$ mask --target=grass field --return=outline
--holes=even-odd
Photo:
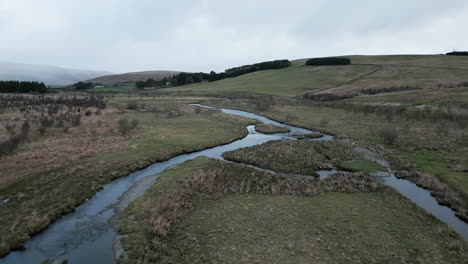
[[[244,75],[234,78],[228,78],[217,82],[197,84],[171,88],[163,89],[164,91],[181,92],[208,93],[231,92],[240,92],[264,94],[283,96],[294,96],[303,94],[320,88],[333,87],[358,77],[373,70],[376,67],[365,65],[352,65],[350,66],[326,66],[320,67],[294,66],[278,70],[271,70],[261,71]]]
[[[184,202],[186,213],[180,213],[176,210],[160,211],[157,207],[168,199],[175,200],[174,193],[183,186],[184,181],[200,170],[206,171],[213,170],[219,173],[229,173],[218,168],[218,163],[203,157],[180,165],[163,173],[156,184],[142,197],[134,202],[117,221],[121,233],[125,234],[123,241],[129,257],[121,259],[125,263],[148,263],[156,260],[151,257],[156,247],[164,249],[157,259],[161,263],[312,263],[403,263],[407,262],[420,263],[463,263],[466,259],[466,244],[443,224],[389,188],[382,188],[370,192],[349,194],[332,192],[310,197],[294,195],[244,193],[192,196],[190,203]],[[156,212],[161,212],[160,218],[168,213],[179,216],[177,221],[170,223],[162,238],[153,226],[158,223],[163,224],[162,219],[156,221],[150,216]],[[238,171],[233,164],[228,172],[238,175],[249,171]]]
[[[296,96],[308,93],[356,93],[363,89],[372,89],[405,86],[429,89],[433,89],[442,86],[458,85],[467,81],[468,59],[462,57],[452,56],[424,55],[396,55],[392,56],[345,56],[351,59],[354,65],[346,66],[304,66],[305,59],[292,62],[293,66],[285,69],[261,71],[215,82],[190,85],[165,89],[161,89],[168,92],[179,92],[208,93],[212,94],[230,92],[241,92],[273,95],[278,96]],[[443,89],[442,92],[457,93],[456,90]]]

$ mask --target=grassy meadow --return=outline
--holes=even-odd
[[[348,81],[358,77],[363,74],[370,72],[376,67],[365,65],[336,66],[334,67],[324,66],[315,68],[302,65],[303,66],[294,66],[278,70],[265,70],[243,75],[235,78],[229,78],[216,82],[196,84],[164,89],[161,89],[168,92],[182,92],[205,93],[239,92],[265,94],[280,96],[292,96],[301,95],[318,89],[334,87]]]

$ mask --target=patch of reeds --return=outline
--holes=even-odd
[[[255,130],[261,133],[266,134],[282,133],[286,133],[290,132],[290,129],[286,127],[281,127],[270,124],[259,124],[255,126]]]
[[[353,146],[345,139],[337,140],[321,142],[311,141],[271,141],[261,145],[250,147],[240,149],[224,153],[222,156],[228,160],[253,165],[261,168],[270,169],[278,172],[310,175],[314,175],[316,170],[329,169],[345,160],[351,160],[357,156],[352,150]]]

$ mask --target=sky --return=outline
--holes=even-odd
[[[214,0],[45,0],[0,0],[0,60],[20,63],[43,64],[82,69],[103,70],[117,73],[148,70],[208,71],[212,70],[219,71],[236,66],[274,59],[292,59],[338,55],[407,54],[435,54],[458,50],[468,50],[468,0],[378,0],[238,0],[234,1]]]

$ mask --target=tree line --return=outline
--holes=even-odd
[[[347,65],[351,64],[351,60],[347,58],[333,57],[325,57],[323,58],[316,58],[310,59],[306,61],[306,65],[314,66],[318,66],[337,65]]]
[[[89,89],[93,87],[93,84],[90,82],[85,82],[79,81],[81,82],[78,82],[74,84],[73,83],[73,87],[77,90],[84,90]]]
[[[135,87],[141,89],[148,87],[154,87],[159,88],[173,86],[178,86],[195,83],[206,82],[211,82],[221,80],[227,78],[236,77],[245,74],[263,70],[275,69],[279,69],[289,67],[292,63],[288,60],[276,60],[272,61],[268,61],[249,65],[245,65],[228,69],[223,72],[217,73],[213,71],[209,73],[197,72],[199,73],[189,73],[183,72],[169,77],[165,77],[160,80],[149,79],[145,81],[138,81],[135,83]]]
[[[447,55],[458,56],[468,56],[468,51],[455,51],[451,52],[445,54]]]
[[[19,81],[0,81],[0,93],[31,93],[29,92],[46,93],[47,89],[46,85],[42,82]]]

